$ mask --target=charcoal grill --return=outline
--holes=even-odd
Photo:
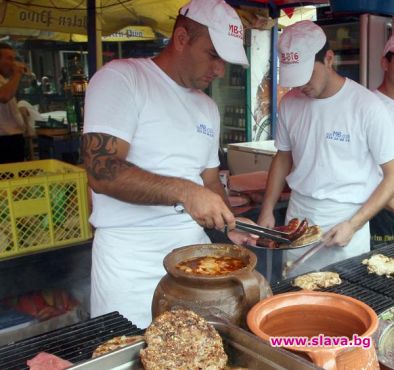
[[[370,257],[375,254],[382,254],[386,256],[394,258],[394,245],[387,245],[371,252],[328,266],[323,270],[330,271],[336,271],[345,279],[349,281],[394,299],[394,281],[384,276],[379,276],[375,274],[369,274],[366,266],[362,264],[362,260]]]
[[[380,253],[390,257],[394,257],[394,245],[388,245],[356,257],[347,259],[338,263],[327,266],[321,271],[334,271],[339,273],[342,280],[342,284],[319,290],[346,295],[353,298],[358,299],[369,305],[378,314],[393,306],[394,306],[394,282],[386,277],[377,276],[376,274],[368,274],[366,266],[361,263],[363,259],[371,257],[374,254]],[[272,286],[272,290],[274,294],[282,293],[301,290],[300,288],[292,286],[293,278],[282,281]]]
[[[113,312],[96,318],[91,319],[44,334],[10,344],[6,346],[0,347],[0,369],[5,370],[19,370],[28,369],[26,361],[32,358],[39,352],[44,351],[58,356],[74,363],[91,358],[93,350],[101,343],[116,336],[127,335],[138,335],[144,332],[138,328],[117,312]]]

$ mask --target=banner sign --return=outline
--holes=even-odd
[[[85,34],[87,29],[87,18],[86,9],[70,9],[30,5],[26,5],[19,3],[11,3],[4,0],[0,0],[0,27],[13,27],[24,28],[71,33]]]

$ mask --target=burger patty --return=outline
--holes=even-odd
[[[178,370],[182,369],[195,370],[203,369],[210,370],[215,370],[224,369],[227,362],[227,356],[223,348],[223,343],[221,338],[216,329],[203,318],[189,310],[177,310],[165,312],[158,316],[147,329],[145,333],[145,340],[148,346],[140,352],[142,362],[146,370]]]

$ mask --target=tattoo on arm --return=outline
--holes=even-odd
[[[83,135],[82,150],[86,171],[96,180],[112,181],[116,178],[118,174],[124,170],[134,166],[134,165],[118,157],[118,138],[106,134],[98,133],[89,133]]]

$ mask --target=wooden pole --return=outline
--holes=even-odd
[[[96,71],[98,69],[102,66],[103,62],[102,57],[102,46],[101,15],[101,0],[87,0],[88,9],[87,12],[87,24],[88,28],[87,32],[88,36],[88,57],[89,79],[91,78]]]

